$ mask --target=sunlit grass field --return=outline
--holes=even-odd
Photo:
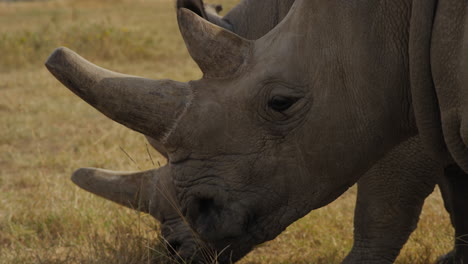
[[[200,78],[201,74],[188,55],[177,27],[173,0],[52,0],[38,2],[0,3],[0,263],[97,263],[176,263],[167,257],[166,250],[161,246],[157,222],[147,215],[137,213],[92,195],[73,185],[69,179],[72,172],[78,167],[99,167],[116,170],[142,170],[165,164],[164,158],[148,147],[143,136],[109,120],[67,90],[47,72],[42,64],[55,47],[66,46],[76,51],[86,58],[104,67],[120,72],[154,78],[169,78],[183,81]],[[273,241],[261,245],[239,263],[245,264],[288,263],[339,263],[352,246],[353,216],[356,189],[353,188],[329,206],[312,212],[292,225]],[[437,192],[428,198],[418,227],[396,263],[424,264],[433,262],[437,256],[447,252],[452,244],[452,231],[439,194]],[[239,1],[218,0],[227,10]]]

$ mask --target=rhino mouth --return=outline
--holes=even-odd
[[[217,258],[228,254],[229,258],[228,264],[236,255],[239,258],[246,254],[253,246],[253,242],[259,239],[254,238],[249,230],[255,229],[252,225],[256,224],[254,210],[248,206],[252,197],[242,196],[239,191],[232,186],[216,176],[205,176],[189,182],[174,180],[181,209],[182,214],[194,232],[198,235],[199,239],[203,241],[217,253],[223,252]]]

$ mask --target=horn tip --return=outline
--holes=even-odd
[[[90,168],[80,168],[73,173],[71,177],[72,182],[82,188],[87,189],[86,187],[89,186],[90,182],[90,180],[94,175],[95,170]]]
[[[188,8],[182,7],[177,10],[178,14],[178,17],[180,22],[188,22],[193,20],[194,19],[204,19]]]
[[[68,52],[67,51],[67,48],[63,47],[58,47],[51,53],[45,62],[45,65],[46,67],[53,66],[57,59],[63,57],[64,53]]]
[[[45,67],[46,65],[47,69],[53,73],[55,69],[60,68],[60,65],[63,65],[66,60],[66,57],[69,56],[74,53],[74,52],[69,49],[65,47],[59,47],[54,50],[49,56],[45,62]]]

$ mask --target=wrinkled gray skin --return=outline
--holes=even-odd
[[[436,181],[442,174],[442,166],[423,151],[418,136],[403,142],[400,146],[393,150],[367,172],[358,182],[358,197],[355,215],[355,245],[343,263],[392,263],[398,255],[400,250],[417,224],[424,200],[432,191]],[[249,0],[244,0],[224,17],[218,16],[215,9],[205,6],[205,10],[198,10],[204,6],[202,0],[179,0],[178,8],[185,7],[202,16],[209,21],[234,32],[239,35],[248,39],[257,39],[263,36],[281,21],[289,10],[295,0],[265,0],[261,1]]]
[[[112,119],[155,139],[163,147],[170,163],[163,168],[145,173],[124,176],[118,173],[84,169],[77,171],[73,178],[82,188],[131,207],[136,202],[159,219],[166,215],[177,215],[177,207],[202,240],[219,252],[224,252],[220,257],[221,263],[239,259],[255,245],[274,238],[291,223],[311,210],[326,205],[341,194],[393,148],[416,134],[418,128],[427,149],[437,153],[440,141],[432,136],[442,129],[451,155],[463,167],[463,151],[454,144],[467,135],[445,133],[453,131],[447,120],[463,120],[450,112],[454,103],[444,97],[451,98],[434,77],[435,92],[427,88],[426,95],[419,84],[426,83],[424,62],[429,59],[422,51],[432,46],[431,57],[442,56],[447,48],[429,41],[418,50],[415,45],[429,36],[420,21],[433,21],[435,11],[424,12],[429,1],[375,1],[363,3],[332,1],[297,0],[286,18],[270,32],[258,40],[249,41],[209,23],[184,7],[178,11],[179,26],[189,51],[204,73],[203,79],[186,84],[169,81],[156,81],[116,74],[96,67],[69,50],[62,48],[55,51],[46,63],[50,71],[71,90]],[[161,182],[165,182],[176,201],[170,206],[161,194]],[[452,14],[466,9],[447,10],[439,3],[437,15],[452,18]],[[443,104],[421,107],[433,92]],[[441,123],[433,122],[435,114],[429,109],[440,109]],[[434,76],[448,68],[442,62]],[[452,77],[456,80],[461,79],[459,74]],[[443,113],[451,113],[446,120]]]

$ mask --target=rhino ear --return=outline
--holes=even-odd
[[[190,10],[200,16],[206,19],[208,18],[205,9],[204,4],[202,0],[177,0],[177,9],[185,8]]]
[[[241,37],[225,29],[215,25],[202,18],[191,11],[184,8],[178,9],[178,21],[180,30],[190,54],[194,60],[199,66],[203,73],[205,78],[220,78],[232,76],[238,72],[246,63],[252,48],[252,42]]]

